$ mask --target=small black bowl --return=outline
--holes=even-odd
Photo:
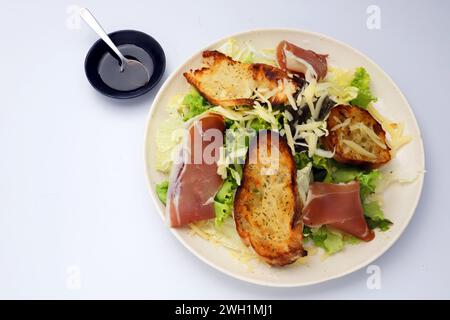
[[[87,54],[85,60],[85,73],[91,85],[99,92],[109,97],[121,99],[125,99],[137,97],[146,93],[152,89],[157,84],[164,74],[166,62],[164,51],[158,42],[150,36],[142,32],[133,30],[122,30],[108,34],[116,46],[127,44],[133,44],[143,49],[149,54],[153,61],[153,72],[149,81],[146,85],[137,89],[128,91],[120,91],[112,88],[105,84],[98,73],[98,69],[100,61],[107,52],[115,56],[114,52],[100,39],[96,41]]]

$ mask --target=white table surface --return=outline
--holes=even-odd
[[[110,1],[19,1],[2,1],[1,37],[0,170],[0,298],[110,298],[313,299],[450,298],[450,225],[449,193],[450,172],[449,129],[450,41],[450,1],[261,1],[147,1],[127,0],[125,5]],[[381,269],[381,290],[369,289],[366,284],[368,276],[365,268],[343,278],[310,287],[285,289],[267,288],[235,280],[209,267],[189,253],[171,234],[163,224],[149,196],[144,173],[143,149],[144,129],[149,108],[157,89],[143,97],[129,101],[116,101],[98,94],[86,80],[83,67],[85,54],[96,37],[85,24],[70,19],[71,5],[88,6],[108,31],[131,28],[149,33],[161,43],[167,54],[167,69],[164,79],[182,62],[201,47],[228,34],[255,28],[286,27],[316,31],[339,39],[364,52],[381,66],[396,82],[409,100],[421,128],[425,146],[427,171],[422,197],[412,222],[397,243],[375,263]],[[381,11],[381,30],[369,30],[366,26],[368,5],[378,5]]]

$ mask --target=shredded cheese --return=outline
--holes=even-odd
[[[369,158],[376,158],[376,155],[366,150],[359,145],[353,141],[345,139],[343,139],[342,142],[355,152],[360,154]]]
[[[313,79],[305,89],[302,95],[304,100],[308,106],[310,110],[310,112],[314,119],[315,119],[316,111],[315,112],[314,102],[313,100],[315,95],[316,85],[316,81],[314,80]]]
[[[287,141],[293,155],[295,155],[295,143],[292,134],[291,129],[285,117],[284,120],[284,129]]]
[[[299,125],[296,126],[297,131],[301,132],[302,131],[315,130],[313,129],[323,128],[324,126],[324,122],[322,121],[308,121],[307,123]]]
[[[289,121],[292,121],[294,119],[293,116],[289,111],[285,110],[284,113],[285,118]]]
[[[305,167],[300,170],[297,171],[297,177],[298,189],[299,195],[303,205],[307,204],[306,203],[307,196],[309,189],[310,182],[313,180],[312,177],[312,164],[310,161]]]
[[[335,154],[335,150],[331,151],[325,150],[318,148],[317,148],[315,152],[315,154],[321,157],[328,158],[333,158]]]
[[[272,105],[269,99],[276,94],[277,90],[277,89],[271,91],[267,94],[265,96],[263,93],[268,91],[268,89],[258,89],[258,88],[254,91],[254,95],[253,98],[260,99],[260,101],[266,103],[269,111],[272,112]]]
[[[217,162],[217,174],[221,176],[221,178],[225,180],[227,177],[227,170],[228,164],[226,160],[226,152],[225,147],[221,146],[219,150],[219,159]]]
[[[272,125],[272,130],[277,131],[278,131],[278,125],[277,121],[275,117],[279,112],[280,111],[271,112],[267,109],[261,106],[261,104],[257,101],[255,101],[253,106],[254,110],[245,111],[246,113],[251,115],[255,115],[261,118]]]
[[[293,139],[295,141],[299,139],[305,139],[306,144],[299,142],[294,142],[294,144],[308,147],[308,154],[311,158],[315,153],[316,155],[318,139],[319,137],[328,135],[328,130],[326,129],[326,125],[325,121],[316,121],[308,120],[307,123],[296,125],[295,129],[296,129]]]
[[[342,128],[349,126],[351,122],[351,118],[347,118],[344,122],[340,122],[340,119],[339,120],[336,116],[335,119],[335,121],[336,119],[338,123],[339,121],[339,123],[332,128],[331,129],[330,131],[335,131]]]
[[[315,109],[314,119],[315,118],[316,120],[319,116],[320,112],[321,111],[323,102],[327,96],[326,94],[322,95],[321,95],[317,101]]]
[[[404,123],[395,123],[386,118],[379,113],[371,103],[367,109],[370,114],[381,124],[384,130],[388,132],[389,135],[388,144],[391,149],[391,152],[394,153],[400,148],[404,145],[408,143],[412,140],[411,136],[404,135]]]
[[[307,132],[309,133],[305,133],[304,138],[308,146],[308,153],[309,157],[312,157],[315,153],[317,148],[318,136],[315,134],[311,132]]]
[[[295,100],[293,96],[294,91],[295,93],[295,88],[292,84],[291,82],[286,79],[283,79],[282,88],[283,86],[283,92],[286,96],[287,97],[290,104],[294,110],[298,110],[298,108]],[[280,88],[280,83],[279,86]]]
[[[224,117],[234,121],[245,121],[252,120],[257,117],[253,114],[246,113],[244,110],[234,110],[230,108],[225,108],[221,106],[217,106],[210,109],[210,112],[216,113],[220,115],[225,116]]]
[[[361,132],[366,134],[373,142],[377,144],[380,148],[385,149],[387,148],[385,144],[376,134],[373,130],[372,128],[367,127],[364,123],[360,122],[357,123],[352,125],[348,128],[352,131],[356,130],[360,130]]]
[[[244,245],[236,231],[234,219],[227,219],[221,227],[216,227],[213,218],[209,220],[201,221],[189,224],[189,233],[193,236],[198,236],[203,239],[226,248],[233,257],[246,264],[249,268],[254,266],[249,262],[261,262],[257,254],[250,248]]]
[[[296,102],[297,106],[302,107],[304,104],[303,98],[304,94],[305,86],[303,86],[299,94],[298,94]]]

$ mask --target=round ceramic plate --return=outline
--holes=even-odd
[[[400,149],[393,160],[389,164],[389,169],[406,178],[417,177],[413,182],[406,184],[393,184],[384,191],[384,209],[386,217],[395,222],[388,232],[377,232],[373,241],[356,245],[347,245],[343,251],[323,259],[321,252],[307,259],[307,263],[303,265],[296,264],[279,268],[270,267],[261,261],[250,267],[235,257],[227,250],[197,236],[193,236],[187,228],[170,229],[177,239],[196,256],[211,266],[233,277],[253,283],[270,286],[288,287],[303,286],[322,282],[343,276],[359,269],[369,264],[390,248],[403,232],[412,217],[420,196],[423,182],[424,154],[419,128],[414,115],[407,101],[399,89],[387,74],[366,56],[349,46],[332,38],[315,33],[297,30],[270,29],[268,30],[258,30],[231,35],[199,51],[179,67],[165,82],[155,99],[149,113],[145,142],[145,157],[147,177],[151,195],[161,217],[165,220],[164,209],[155,192],[155,185],[166,178],[155,169],[156,134],[157,124],[168,116],[167,106],[173,96],[187,91],[189,87],[182,74],[192,68],[199,68],[201,61],[201,55],[204,50],[217,48],[229,38],[233,38],[240,42],[248,41],[257,49],[275,48],[282,39],[317,52],[329,54],[328,64],[346,68],[364,67],[371,76],[374,95],[378,97],[377,108],[385,117],[405,124],[405,132],[413,137],[412,142]]]

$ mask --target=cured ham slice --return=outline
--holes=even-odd
[[[277,59],[281,69],[291,71],[291,72],[305,74],[307,70],[307,63],[314,69],[318,79],[324,79],[327,73],[327,61],[326,59],[328,55],[318,54],[311,50],[306,50],[291,43],[287,41],[281,41],[277,47]]]
[[[215,215],[213,198],[222,185],[222,179],[217,173],[217,162],[219,158],[219,151],[223,144],[223,134],[225,130],[225,125],[224,120],[221,116],[214,114],[207,114],[194,122],[191,126],[180,153],[180,161],[174,165],[169,182],[168,199],[166,207],[166,216],[170,216],[170,223],[171,227],[180,227],[195,221],[204,220],[214,218]]]
[[[354,181],[346,184],[331,184],[327,183],[313,182],[310,187],[305,207],[303,211],[303,221],[305,225],[312,227],[318,227],[322,225],[326,225],[354,236],[365,241],[371,241],[374,237],[374,233],[369,228],[365,219],[360,197],[360,186],[358,181]]]

